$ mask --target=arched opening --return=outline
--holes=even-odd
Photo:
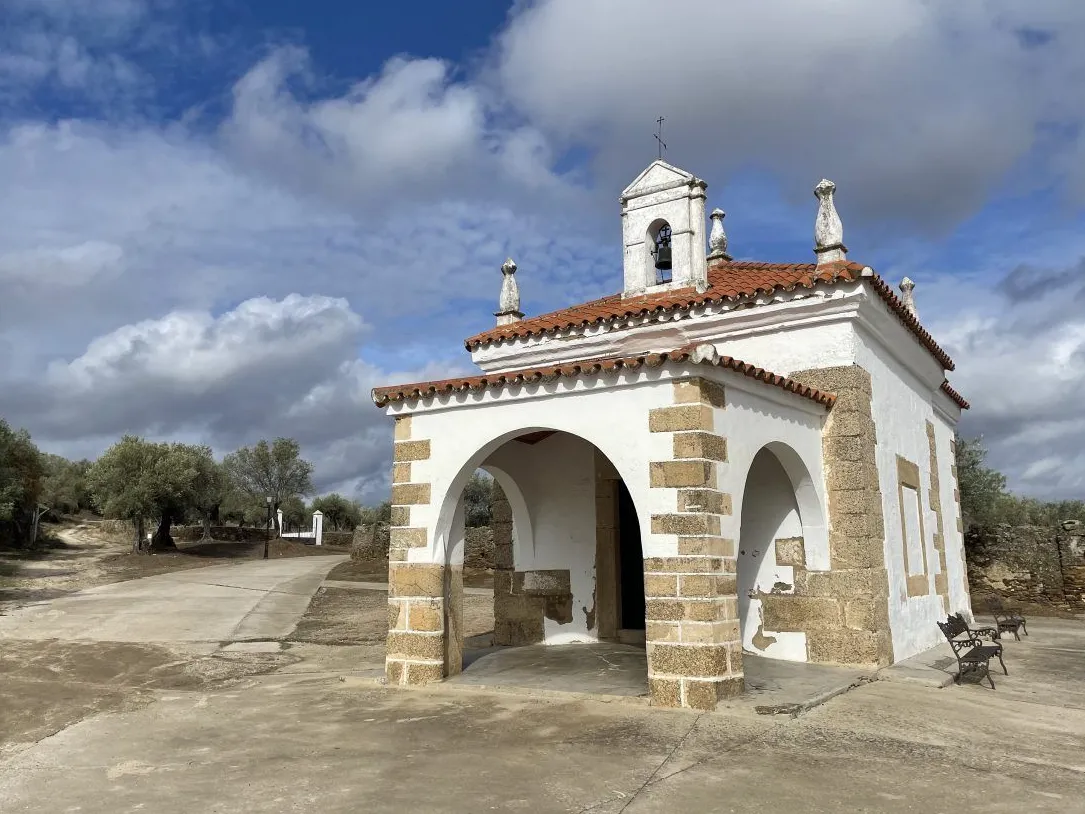
[[[654,284],[660,285],[672,282],[672,230],[670,225],[667,221],[660,219],[653,222],[649,227],[645,244],[650,255],[649,262],[655,273]]]
[[[824,530],[817,496],[806,468],[795,451],[783,444],[769,444],[755,455],[748,471],[742,499],[737,564],[737,592],[743,651],[750,655],[793,661],[807,661],[802,607],[789,600],[794,597],[797,583],[804,578],[810,544],[819,540]]]
[[[641,517],[632,495],[613,463],[593,444],[574,434],[551,430],[531,430],[503,440],[466,463],[450,485],[439,510],[434,535],[445,570],[445,675],[469,682],[475,677],[500,673],[501,682],[524,684],[524,672],[533,669],[541,674],[564,670],[563,681],[585,691],[599,691],[601,678],[596,668],[599,648],[627,674],[627,694],[647,693],[647,672],[644,645],[645,611]],[[491,490],[490,521],[493,598],[490,635],[482,632],[481,600],[471,581],[479,577],[468,518],[482,516],[477,505],[483,477]],[[508,655],[516,648],[533,649],[529,657]],[[586,665],[580,676],[577,664]]]

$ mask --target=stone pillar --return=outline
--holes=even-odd
[[[446,626],[446,610],[455,610],[455,585],[448,580],[444,566],[438,563],[408,562],[408,551],[413,548],[427,548],[429,543],[427,528],[411,526],[412,507],[428,505],[431,499],[431,484],[412,480],[412,465],[430,458],[430,440],[412,438],[411,416],[396,418],[389,556],[389,619],[386,654],[386,680],[389,685],[415,685],[440,680],[447,674]],[[451,598],[451,607],[446,608],[446,600]]]
[[[830,571],[796,571],[795,597],[812,597],[836,602],[839,612],[825,612],[803,624],[807,639],[808,659],[813,662],[884,666],[893,662],[892,641],[888,618],[888,577],[884,560],[884,524],[882,496],[876,459],[876,430],[871,407],[872,393],[870,374],[858,365],[793,372],[790,377],[804,384],[837,395],[823,430],[823,456],[828,502]]]
[[[519,608],[512,595],[514,567],[513,524],[511,507],[505,493],[495,481],[492,502],[492,520],[494,555],[494,645],[509,646],[542,640],[542,630],[525,630],[520,620]]]
[[[595,462],[596,510],[596,558],[595,563],[596,585],[594,597],[594,617],[597,634],[600,639],[615,639],[619,634],[619,609],[621,605],[621,589],[619,569],[619,488],[620,478],[609,460],[597,449]]]
[[[717,468],[727,461],[726,440],[715,433],[715,412],[726,407],[723,386],[710,380],[694,377],[673,382],[674,406],[655,409],[649,415],[650,432],[671,434],[672,460],[650,462],[650,486],[673,493],[675,512],[651,515],[651,534],[677,537],[677,556],[645,557],[646,631],[650,691],[653,705],[714,710],[719,700],[742,693],[744,685],[736,590],[736,554],[733,540],[721,537],[721,516],[732,513],[731,496],[717,490]]]
[[[313,515],[313,531],[314,543],[317,547],[322,545],[323,519],[323,513],[317,510]]]

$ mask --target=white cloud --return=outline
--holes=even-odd
[[[1085,418],[1081,418],[1085,395],[1085,284],[1081,275],[1084,259],[1068,275],[1020,264],[1004,277],[979,274],[930,277],[917,290],[924,322],[958,362],[958,371],[950,375],[954,385],[972,404],[961,422],[964,435],[983,435],[990,450],[990,464],[1007,474],[1011,488],[1044,498],[1080,498],[1085,488]]]
[[[561,207],[584,201],[584,190],[550,171],[551,155],[546,141],[530,127],[503,127],[496,123],[486,91],[479,85],[453,79],[451,65],[438,59],[390,59],[378,75],[354,84],[343,96],[302,100],[290,83],[314,83],[307,52],[292,46],[278,49],[254,67],[235,85],[233,109],[222,129],[226,142],[238,160],[303,192],[317,194],[341,206],[369,212],[420,206],[435,199],[523,200],[525,194],[535,195],[534,208]]]
[[[39,379],[8,382],[3,413],[17,423],[31,424],[44,447],[72,455],[84,454],[85,439],[96,439],[98,450],[125,433],[211,443],[220,454],[263,438],[286,436],[298,439],[305,455],[317,465],[316,481],[323,489],[344,485],[376,501],[387,482],[391,447],[388,420],[371,402],[370,389],[393,378],[434,375],[434,368],[391,372],[374,368],[354,358],[364,322],[343,299],[294,295],[278,300],[253,298],[218,316],[205,312],[178,312],[128,325],[92,341],[78,358],[54,361]]]
[[[841,184],[863,217],[904,219],[943,231],[974,211],[1032,149],[1044,128],[1080,126],[1085,118],[1085,99],[1067,91],[1085,77],[1085,53],[1077,46],[1085,34],[1085,6],[1078,3],[933,3],[922,0],[745,3],[674,0],[664,6],[650,0],[542,0],[523,6],[501,38],[494,73],[503,93],[543,132],[563,142],[594,147],[597,171],[613,185],[632,175],[654,148],[650,132],[658,115],[666,116],[668,157],[704,176],[756,165],[775,175],[794,199],[805,199],[817,178],[827,175]],[[1067,146],[1058,142],[1044,145],[1049,174]]]
[[[664,114],[671,159],[711,181],[710,194],[749,228],[732,234],[733,246],[813,228],[812,183],[824,174],[837,180],[853,254],[864,260],[876,219],[889,224],[898,243],[890,273],[917,278],[923,318],[960,363],[954,382],[974,404],[964,429],[986,432],[993,459],[1017,486],[1042,495],[1081,492],[1085,470],[1085,427],[1081,425],[1083,330],[1070,261],[1085,254],[1078,229],[998,215],[950,274],[932,242],[914,239],[916,222],[931,233],[950,231],[1006,186],[1025,194],[1063,174],[1067,193],[1085,192],[1075,131],[1085,117],[1083,97],[1065,90],[1085,84],[1085,7],[1058,2],[937,4],[917,0],[751,3],[544,0],[515,4],[508,26],[478,74],[437,59],[395,59],[336,94],[300,47],[274,49],[223,92],[231,107],[219,122],[199,106],[167,124],[128,114],[160,87],[163,71],[183,72],[223,54],[221,34],[175,30],[166,0],[12,0],[0,10],[0,55],[0,101],[64,92],[100,105],[96,119],[0,125],[0,413],[28,426],[44,445],[72,455],[94,455],[124,430],[214,443],[220,453],[263,436],[294,435],[317,464],[319,483],[380,498],[391,444],[385,420],[368,399],[373,385],[466,372],[460,338],[491,325],[504,256],[516,258],[526,311],[536,313],[612,291],[621,286],[617,191],[654,156],[653,120]],[[756,206],[721,182],[751,167],[768,179]],[[779,203],[771,182],[808,214],[798,222]],[[1034,269],[992,286],[1026,260]],[[1036,280],[1063,293],[1045,299]]]

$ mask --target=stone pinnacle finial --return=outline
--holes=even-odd
[[[520,295],[517,282],[514,275],[517,270],[517,264],[509,257],[501,266],[501,270],[503,277],[499,301],[499,311],[495,313],[498,326],[507,325],[521,320],[524,315],[520,310]]]
[[[847,249],[843,242],[843,226],[834,206],[833,195],[836,190],[836,184],[824,178],[814,187],[814,193],[820,202],[815,225],[815,251],[818,265],[845,260]]]
[[[908,276],[904,277],[899,286],[902,293],[902,301],[904,306],[912,316],[918,319],[918,314],[915,304],[914,293],[915,283]]]
[[[730,261],[732,258],[727,252],[728,241],[723,224],[725,213],[722,209],[716,208],[711,213],[712,224],[709,241],[710,249],[709,260],[720,259]]]

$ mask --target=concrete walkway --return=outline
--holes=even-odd
[[[618,696],[648,704],[647,654],[644,647],[605,642],[553,645],[472,648],[469,641],[464,654],[464,671],[448,681],[449,685],[553,692],[595,697]],[[841,667],[781,661],[746,655],[743,660],[747,690],[742,695],[725,703],[726,708],[752,708],[759,713],[769,715],[781,714],[796,715],[870,680],[873,672]]]
[[[177,643],[186,642],[214,643],[283,638],[293,630],[328,571],[345,560],[346,556],[316,556],[254,561],[182,571],[93,588],[46,603],[23,608],[10,615],[0,617],[0,639]]]

